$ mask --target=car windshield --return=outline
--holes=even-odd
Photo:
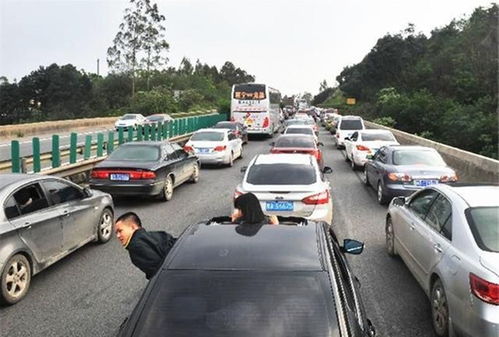
[[[396,141],[394,137],[391,133],[362,133],[361,136],[363,141]]]
[[[136,115],[126,114],[128,115],[125,115],[120,119],[125,120],[132,120],[136,119]]]
[[[248,173],[247,180],[248,183],[256,185],[308,185],[316,182],[316,175],[315,170],[312,165],[276,163],[277,164],[260,164],[251,166]]]
[[[302,134],[313,135],[314,133],[312,129],[307,127],[308,128],[290,128],[286,129],[286,134]]]
[[[286,147],[307,148],[315,148],[315,143],[313,138],[311,137],[282,137],[277,140],[274,145],[276,147]]]
[[[440,166],[446,166],[446,164],[439,154],[435,151],[423,150],[398,150],[393,152],[393,165],[417,165]]]
[[[218,123],[213,127],[216,128],[228,129],[235,130],[237,127],[237,125],[233,123]]]
[[[212,271],[165,270],[161,273],[144,306],[139,320],[134,330],[135,335],[146,336],[157,336],[160,330],[174,336],[236,336],[240,337],[259,336],[333,336],[338,327],[332,294],[327,273],[320,271],[312,272]]]
[[[124,146],[122,145],[109,156],[109,159],[113,160],[130,161],[158,161],[160,154],[160,149],[158,146],[144,145],[134,145]]]
[[[198,132],[194,134],[191,138],[192,141],[223,141],[224,137],[224,133],[222,132],[211,132],[205,131],[207,132]]]
[[[340,129],[343,130],[360,130],[364,128],[360,119],[343,119],[341,120]]]
[[[476,207],[474,208],[470,208],[466,213],[468,221],[477,245],[483,250],[494,252],[499,252],[499,207]]]

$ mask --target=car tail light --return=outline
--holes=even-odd
[[[409,182],[413,179],[412,178],[410,175],[403,173],[390,173],[389,172],[388,177],[391,181],[396,181]]]
[[[282,151],[275,149],[271,149],[270,153],[276,154],[277,153],[282,153]]]
[[[459,179],[458,178],[456,174],[451,174],[453,175],[444,175],[440,177],[440,182],[455,182]]]
[[[194,152],[194,148],[191,146],[185,145],[183,149],[185,150],[183,151],[190,152]]]
[[[139,179],[155,179],[156,177],[156,176],[155,172],[151,171],[142,171],[141,174],[141,178]]]
[[[230,121],[234,122],[236,120],[234,119],[236,118],[232,117],[231,116]]]
[[[225,150],[227,146],[225,145],[221,146],[223,145],[219,146],[216,146],[214,149],[215,152],[221,152]]]
[[[485,302],[492,304],[499,305],[499,284],[495,284],[485,280],[472,273],[469,274],[470,282],[470,287],[473,294],[480,299]]]
[[[269,126],[270,122],[268,117],[265,117],[263,123],[262,127],[265,128],[267,128]]]
[[[329,202],[330,196],[329,190],[326,190],[326,191],[316,194],[307,197],[303,199],[302,200],[303,203],[309,205],[313,205],[326,204]]]
[[[104,170],[92,170],[91,173],[91,178],[98,179],[108,179],[109,177],[109,172]]]
[[[356,145],[357,150],[360,151],[368,151],[369,153],[370,149],[370,148],[363,145]]]

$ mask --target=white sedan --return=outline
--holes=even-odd
[[[144,125],[146,122],[146,118],[141,114],[125,114],[125,115],[115,122],[115,129],[118,130],[122,128],[126,131],[130,127],[131,127],[136,130],[136,127],[140,125]]]
[[[317,134],[314,129],[314,126],[304,125],[291,125],[287,127],[283,133],[284,134],[299,134],[309,136],[313,136],[316,143],[318,142],[318,139]]]
[[[242,183],[237,186],[234,197],[250,192],[254,193],[259,200],[263,211],[268,215],[291,216],[301,217],[316,221],[324,221],[331,224],[333,215],[333,207],[330,190],[330,183],[323,175],[333,171],[330,167],[319,168],[317,161],[313,156],[306,154],[261,154],[252,159],[248,167],[242,169],[245,173]]]
[[[368,130],[360,130],[353,133],[351,137],[345,137],[344,142],[346,155],[345,160],[350,161],[352,169],[354,170],[358,167],[363,167],[367,161],[367,155],[373,155],[380,147],[388,145],[399,145],[399,143],[391,132],[387,130],[377,129],[370,129]]]
[[[228,129],[202,129],[195,132],[184,146],[184,150],[188,152],[194,152],[199,159],[201,164],[224,164],[232,166],[235,159],[242,158],[243,154],[242,140],[234,134],[235,133]]]

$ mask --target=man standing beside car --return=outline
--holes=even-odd
[[[141,220],[135,212],[127,212],[119,217],[115,224],[115,232],[118,239],[124,247],[128,250],[132,263],[138,268],[146,274],[146,280],[152,278],[161,266],[166,256],[175,243],[176,239],[171,235],[163,231],[154,231],[148,232],[142,226]]]

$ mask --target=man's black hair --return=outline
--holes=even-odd
[[[140,227],[142,227],[142,225],[141,221],[139,217],[136,213],[132,212],[127,212],[122,215],[116,220],[116,223],[122,221],[130,221],[136,224]]]

